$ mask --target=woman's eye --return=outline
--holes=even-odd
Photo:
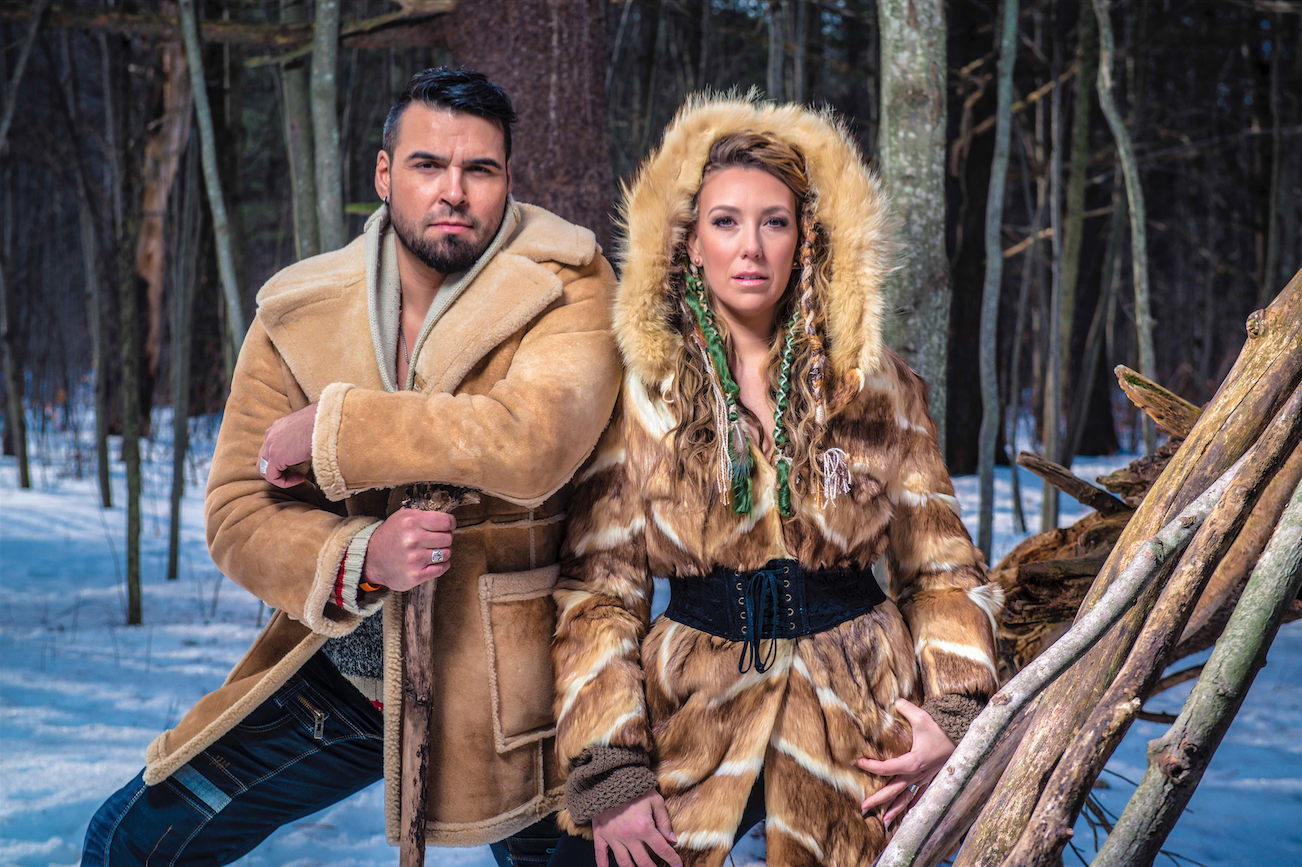
[[[713,225],[723,228],[730,227],[735,224],[731,217],[720,217],[713,220]]]
[[[784,228],[789,224],[787,219],[779,217],[773,217],[768,222],[769,225],[776,228]]]

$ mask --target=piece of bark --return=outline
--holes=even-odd
[[[1143,500],[1090,591],[1081,616],[1096,603],[1141,546],[1194,496],[1243,455],[1296,386],[1302,367],[1302,276],[1300,272],[1267,309],[1253,313],[1247,324],[1248,337],[1231,372],[1206,407],[1192,431]],[[1018,773],[1005,776],[988,801],[954,867],[1002,861],[1021,834],[1053,766],[1119,670],[1157,597],[1159,587],[1148,587],[1116,626],[1070,671],[1050,687],[1042,707],[1053,711],[1038,713],[1012,762]]]
[[[429,580],[400,595],[403,613],[403,674],[400,860],[401,867],[421,867],[425,859],[428,787],[429,735],[432,710],[433,660],[430,654],[434,605],[437,580]],[[479,494],[468,489],[427,483],[410,485],[402,507],[430,511],[449,512],[459,506],[479,502]]]
[[[1249,581],[1239,605],[1175,723],[1163,736],[1148,743],[1149,765],[1143,778],[1093,863],[1102,867],[1125,867],[1152,864],[1169,833],[1184,810],[1213,755],[1243,701],[1287,612],[1302,589],[1302,487],[1294,492],[1290,502]]]
[[[1006,867],[1048,867],[1058,861],[1093,782],[1134,719],[1164,669],[1197,598],[1222,557],[1227,552],[1268,482],[1302,436],[1302,387],[1298,388],[1243,459],[1240,472],[1205,520],[1162,591],[1124,663],[1057,764],[1021,836],[1002,864]]]
[[[1022,451],[1018,456],[1016,463],[1039,476],[1051,485],[1087,506],[1105,514],[1114,514],[1131,510],[1128,505],[1105,491],[1076,476],[1068,469],[1058,464],[1040,457],[1032,452]]]
[[[1122,389],[1130,400],[1153,420],[1161,431],[1183,439],[1189,434],[1203,410],[1139,373],[1124,365],[1116,365],[1114,372]]]
[[[876,863],[878,867],[910,867],[921,848],[1020,711],[1101,638],[1124,615],[1137,595],[1167,569],[1189,542],[1242,466],[1236,463],[1151,538],[1138,547],[1114,581],[1110,583],[1098,604],[1080,617],[1070,630],[998,691],[975,720],[953,754],[917,802],[906,813],[893,838]],[[1044,709],[1046,699],[1039,700],[1039,708]]]

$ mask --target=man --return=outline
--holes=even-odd
[[[554,627],[553,588],[569,480],[593,449],[614,405],[621,369],[608,322],[613,275],[590,232],[509,197],[512,108],[503,92],[478,73],[436,68],[415,75],[387,117],[374,183],[385,203],[348,247],[292,265],[267,282],[241,353],[213,460],[205,506],[210,551],[223,572],[277,610],[272,620],[224,683],[149,746],[145,770],[101,807],[88,829],[83,864],[226,864],[250,850],[276,828],[386,778],[386,836],[398,839],[402,664],[401,607],[389,595],[438,577],[430,656],[434,672],[427,825],[429,843],[460,846],[494,843],[543,821],[494,851],[540,849],[541,864],[557,833],[546,820],[562,799],[554,755],[549,646]],[[475,489],[480,499],[451,515],[400,508],[408,484],[427,481]]]

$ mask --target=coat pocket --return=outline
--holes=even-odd
[[[555,628],[556,612],[552,591],[559,574],[559,564],[521,572],[484,574],[479,581],[480,608],[487,651],[496,750],[501,754],[554,735],[556,729],[553,713],[554,677],[550,649]]]

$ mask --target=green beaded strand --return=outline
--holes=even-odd
[[[724,345],[707,300],[702,282],[696,275],[686,271],[684,278],[688,291],[684,297],[704,335],[707,348],[724,394],[729,430],[719,432],[727,438],[731,472],[730,485],[734,511],[740,514],[749,514],[753,506],[751,471],[753,464],[746,435],[740,427],[737,404],[740,399],[740,390],[731,374]],[[785,452],[788,441],[784,417],[790,401],[795,353],[795,339],[801,316],[798,306],[793,312],[786,331],[779,375],[775,415],[774,438],[777,463],[776,499],[781,515],[789,517],[794,513],[789,482],[791,459]]]

